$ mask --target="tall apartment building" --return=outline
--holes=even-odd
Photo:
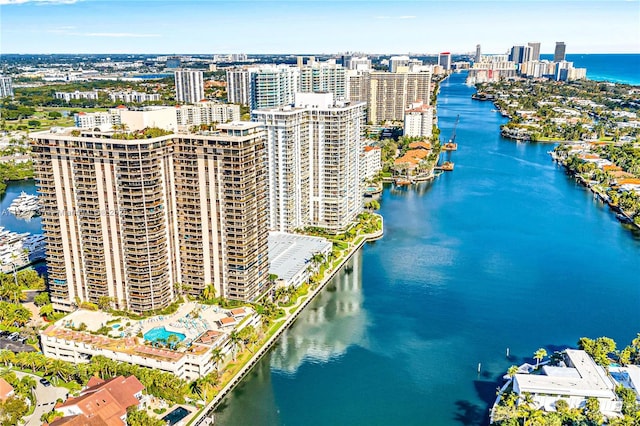
[[[349,70],[363,71],[367,71],[371,69],[371,60],[364,56],[360,57],[356,56],[352,56],[348,57],[343,57],[343,66]]]
[[[204,99],[204,91],[203,72],[201,71],[185,70],[176,70],[174,74],[175,78],[176,102],[193,103],[198,102]]]
[[[527,62],[531,60],[532,52],[532,48],[529,46],[513,46],[510,51],[509,57],[509,61],[513,62],[516,64],[521,64]]]
[[[482,45],[478,44],[476,46],[476,51],[474,59],[474,62],[480,62],[481,60],[481,46]]]
[[[305,226],[315,226],[324,228],[332,232],[344,231],[355,219],[362,207],[362,190],[360,160],[363,143],[362,139],[365,111],[365,102],[334,102],[332,93],[320,94],[299,93],[296,97],[296,106],[254,110],[251,119],[262,124],[266,128],[269,198],[269,230],[289,232]]]
[[[447,71],[451,70],[451,53],[449,52],[443,52],[438,55],[438,65],[442,67],[445,71]]]
[[[375,124],[383,122],[387,120],[394,121],[403,121],[405,109],[409,103],[420,100],[428,104],[431,97],[431,72],[406,73],[371,72],[369,76],[367,121]]]
[[[300,92],[313,93],[329,92],[334,94],[335,99],[344,99],[346,95],[346,70],[340,65],[333,63],[321,63],[315,62],[300,68]]]
[[[12,83],[12,78],[8,76],[1,76],[0,74],[0,98],[11,97],[15,96],[14,95]]]
[[[117,139],[112,131],[99,134],[87,131],[75,137],[69,128],[59,132],[47,131],[32,134],[35,177],[43,207],[42,224],[47,243],[47,259],[51,298],[55,308],[70,311],[78,301],[97,302],[102,296],[111,297],[117,308],[140,312],[166,307],[178,297],[178,283],[191,295],[198,295],[208,284],[214,284],[217,295],[233,299],[254,300],[264,292],[268,283],[266,208],[266,185],[264,165],[264,131],[258,123],[220,124],[218,134],[170,134],[147,139]]]
[[[250,105],[250,89],[251,79],[250,75],[251,73],[249,69],[231,69],[226,71],[227,83],[227,100],[231,103],[246,105]]]
[[[566,46],[564,42],[556,42],[553,61],[556,62],[560,62],[565,61]]]
[[[540,59],[540,42],[529,42],[527,46],[531,48],[530,58],[528,59],[531,61],[539,61]]]
[[[365,70],[365,72],[353,70],[348,70],[346,78],[346,98],[351,101],[356,102],[368,102],[369,98],[368,94],[369,92],[369,72]]]
[[[266,108],[272,108],[284,105],[292,105],[295,101],[295,94],[300,90],[300,69],[297,67],[291,67],[284,65],[272,66],[263,66],[250,70],[250,105],[251,109]]]

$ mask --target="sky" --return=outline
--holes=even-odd
[[[483,53],[504,53],[513,45],[541,42],[541,53],[552,53],[556,41],[565,41],[568,53],[640,53],[640,0],[579,1],[527,0],[463,1],[459,0],[359,1],[334,0],[324,1],[294,0],[285,1],[205,0],[162,1],[148,0],[0,0],[0,54],[19,53],[157,53],[161,54],[266,53],[333,53],[346,52],[414,54],[447,51],[458,53],[474,52],[476,44],[481,44]]]

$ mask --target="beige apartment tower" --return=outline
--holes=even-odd
[[[165,307],[175,301],[181,291],[196,296],[209,284],[214,285],[217,296],[249,301],[258,299],[267,289],[268,277],[266,203],[266,187],[264,163],[264,131],[258,123],[236,122],[218,125],[219,132],[207,134],[171,134],[151,138],[127,140],[113,138],[113,132],[98,133],[68,129],[32,134],[36,181],[43,207],[42,222],[47,242],[47,258],[51,298],[55,308],[70,311],[80,301],[96,302],[103,296],[110,297],[115,307],[136,312],[144,312]]]
[[[431,93],[431,72],[405,73],[371,72],[369,76],[368,101],[368,115],[367,120],[372,123],[377,124],[386,121],[403,121],[406,108],[411,102],[421,101],[428,105],[430,101]]]

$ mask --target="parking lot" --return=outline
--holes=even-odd
[[[30,345],[26,344],[26,338],[20,337],[17,333],[13,333],[5,331],[0,331],[0,350],[8,349],[14,352],[29,352],[36,351],[36,349]]]

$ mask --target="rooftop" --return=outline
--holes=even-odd
[[[313,255],[327,250],[331,250],[332,243],[324,238],[278,232],[270,232],[268,238],[268,246],[269,250],[268,257],[270,261],[270,265],[269,272],[278,276],[279,279],[286,281],[290,280],[298,274],[300,270],[306,267]]]
[[[535,394],[566,395],[584,397],[598,397],[615,399],[614,384],[607,376],[603,368],[597,365],[590,356],[581,350],[566,349],[566,353],[570,366],[560,370],[566,369],[570,370],[562,373],[557,368],[547,369],[550,375],[524,374],[516,374],[514,379],[520,391]]]

